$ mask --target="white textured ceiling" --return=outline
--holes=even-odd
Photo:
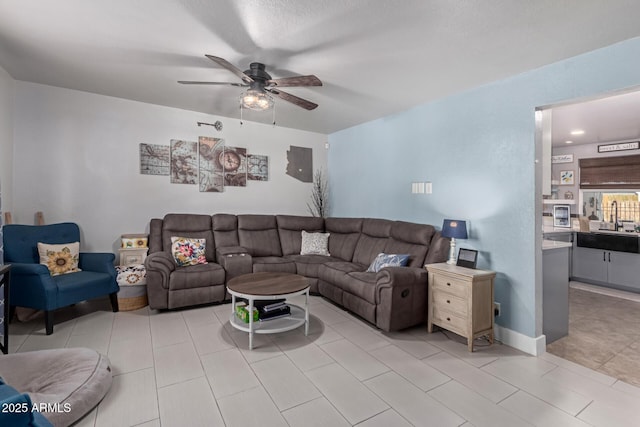
[[[282,126],[329,133],[410,108],[416,105],[639,35],[640,2],[636,0],[368,0],[0,0],[0,65],[16,79],[147,102],[229,117],[237,117],[240,88],[178,85],[176,80],[239,81],[234,75],[204,57],[205,53],[222,57],[244,70],[253,61],[263,62],[274,78],[314,74],[324,82],[323,88],[288,88],[289,92],[321,105],[311,112],[277,99],[276,120]],[[249,119],[270,123],[271,113],[255,113]]]

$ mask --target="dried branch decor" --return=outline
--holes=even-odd
[[[318,217],[326,217],[329,212],[329,190],[327,178],[323,173],[321,169],[318,169],[314,174],[313,184],[311,198],[311,203],[307,203],[307,207],[311,215]]]

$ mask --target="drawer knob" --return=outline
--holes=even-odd
[[[447,286],[451,286],[452,285],[448,282],[447,281]]]
[[[450,317],[447,317],[446,321],[447,319],[447,321],[451,321]]]
[[[450,304],[450,300],[446,300],[447,303]]]

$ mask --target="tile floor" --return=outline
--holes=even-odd
[[[282,334],[256,336],[253,351],[249,351],[247,335],[228,326],[230,304],[160,314],[146,309],[133,312],[110,313],[108,300],[79,304],[59,314],[53,335],[45,336],[41,321],[11,324],[10,342],[11,352],[60,347],[86,346],[108,354],[114,371],[113,386],[100,405],[79,422],[77,426],[324,426],[509,426],[640,426],[640,388],[550,354],[532,357],[504,345],[479,342],[475,352],[469,354],[463,338],[439,332],[428,335],[423,326],[399,333],[383,333],[318,297],[311,297],[311,333],[305,338],[302,328]]]
[[[640,295],[618,291],[572,282],[570,290],[569,325],[569,335],[548,345],[546,351],[634,385],[640,386]]]

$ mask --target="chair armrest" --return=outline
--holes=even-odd
[[[46,265],[42,264],[28,263],[10,263],[11,267],[11,273],[15,281],[15,276],[24,276],[28,275],[39,276],[50,276],[50,273]]]
[[[79,268],[82,270],[108,273],[116,277],[116,272],[114,266],[115,255],[112,253],[79,253]]]

